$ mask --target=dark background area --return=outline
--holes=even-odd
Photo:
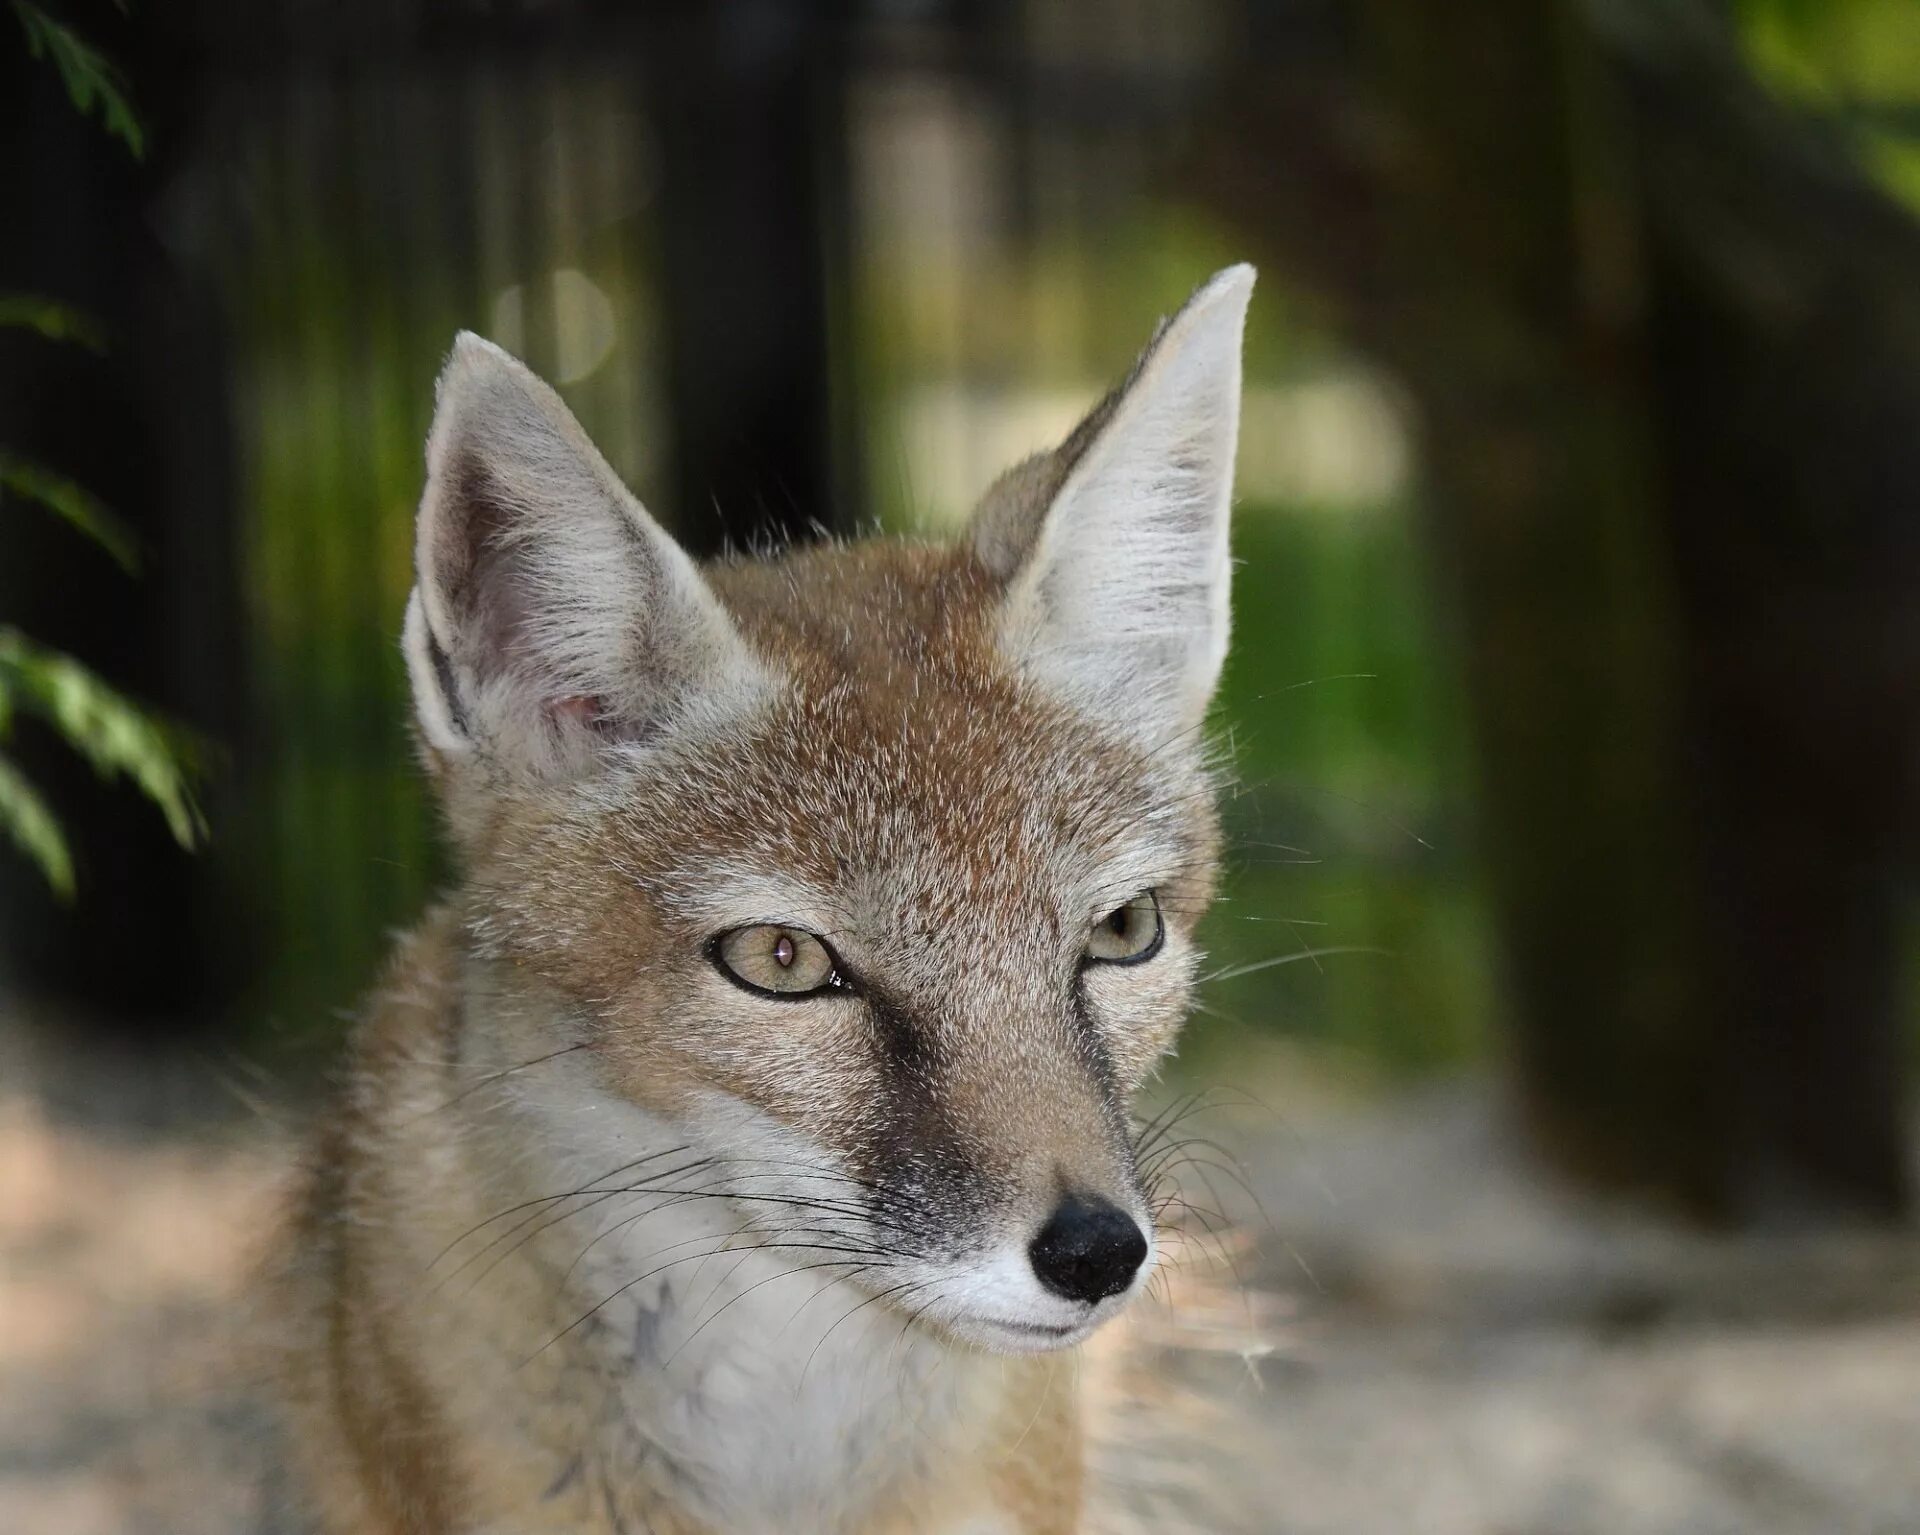
[[[1901,1215],[1910,1199],[1905,1083],[1914,1043],[1913,821],[1920,694],[1920,42],[1912,7],[1884,0],[1155,3],[551,4],[73,6],[56,13],[117,64],[148,131],[139,160],[85,116],[16,36],[0,47],[0,137],[9,197],[0,289],[54,297],[98,318],[104,354],[0,331],[3,441],[73,476],[137,530],[144,568],[132,578],[16,497],[0,505],[0,612],[210,742],[208,848],[186,855],[136,794],[96,779],[25,717],[4,747],[50,797],[75,845],[80,893],[63,906],[22,860],[0,863],[0,948],[8,991],[61,1030],[310,1069],[443,869],[408,745],[397,633],[433,375],[457,327],[489,334],[552,378],[641,497],[700,552],[789,534],[950,528],[1000,467],[1060,433],[1193,284],[1234,258],[1259,262],[1240,488],[1238,638],[1219,723],[1234,743],[1233,870],[1190,1056],[1204,1074],[1259,1036],[1299,1041],[1376,1080],[1503,1062],[1539,1147],[1561,1167],[1735,1225]]]

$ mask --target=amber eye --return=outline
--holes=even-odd
[[[717,937],[708,948],[712,959],[730,979],[754,991],[793,999],[847,986],[831,951],[819,937],[799,929],[768,924],[736,928]]]
[[[1132,964],[1143,962],[1157,953],[1163,941],[1164,929],[1155,893],[1148,889],[1106,914],[1093,924],[1085,952],[1087,962]]]

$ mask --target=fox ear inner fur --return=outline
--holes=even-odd
[[[443,767],[477,756],[498,767],[545,776],[579,770],[607,740],[645,741],[690,707],[712,702],[717,688],[750,685],[760,667],[691,560],[624,487],[554,392],[502,349],[462,332],[439,379],[435,417],[428,445],[428,479],[417,523],[416,584],[409,602],[403,640],[421,734],[432,757]]]
[[[1228,645],[1230,572],[1228,526],[1240,405],[1242,332],[1255,271],[1243,264],[1217,274],[1157,333],[1126,383],[1092,412],[1057,452],[1023,464],[990,493],[971,526],[974,553],[1006,583],[998,628],[1001,650],[1037,683],[1148,745],[1199,724],[1217,681]]]

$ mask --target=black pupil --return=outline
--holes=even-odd
[[[1107,919],[1107,924],[1111,932],[1117,936],[1124,937],[1130,925],[1131,906],[1124,906],[1112,912]]]
[[[795,946],[791,937],[782,933],[777,939],[773,948],[773,957],[782,968],[787,968],[792,965],[796,956]]]

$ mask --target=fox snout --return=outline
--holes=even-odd
[[[1037,1224],[947,1262],[928,1261],[912,1265],[906,1288],[923,1299],[911,1309],[915,1316],[965,1340],[995,1352],[1026,1353],[1068,1346],[1081,1341],[1126,1305],[1149,1271],[1154,1250],[1146,1212],[1134,1213],[1101,1195],[1075,1192],[1062,1195]]]
[[[1027,1048],[1015,1052],[1003,1033],[998,1049],[975,1054],[953,1038],[930,1042],[935,1096],[919,1105],[878,1094],[869,1102],[878,1117],[908,1111],[879,1133],[888,1146],[882,1157],[855,1157],[882,1190],[873,1211],[875,1232],[914,1254],[904,1269],[889,1275],[907,1283],[913,1306],[947,1331],[998,1352],[1027,1352],[1077,1343],[1128,1303],[1150,1270],[1155,1243],[1149,1204],[1140,1187],[1123,1105],[1079,1049],[1068,1047],[1065,1022],[1050,1028],[1029,1022],[1022,1030]],[[1060,1036],[1050,1053],[1040,1048],[1049,1035]]]

